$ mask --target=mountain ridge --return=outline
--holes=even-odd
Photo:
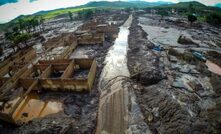
[[[88,3],[84,5],[74,7],[62,8],[57,9],[53,10],[45,11],[40,11],[30,15],[21,15],[15,18],[9,22],[8,23],[0,24],[0,30],[5,27],[8,26],[13,26],[14,22],[15,24],[18,19],[23,19],[31,17],[39,17],[44,16],[49,17],[45,19],[49,19],[59,15],[64,14],[70,11],[73,12],[77,12],[85,9],[96,8],[115,8],[119,9],[126,8],[132,8],[136,7],[143,8],[155,7],[168,8],[184,8],[188,9],[189,4],[191,3],[195,8],[200,9],[217,10],[221,11],[220,8],[216,7],[210,7],[203,4],[199,2],[194,1],[186,2],[173,3],[171,2],[164,2],[160,1],[156,2],[136,1],[130,0],[132,1],[112,1],[114,2],[106,1],[93,1]]]
[[[221,3],[218,3],[213,6],[217,7],[221,8]]]

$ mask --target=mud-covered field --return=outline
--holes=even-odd
[[[4,122],[1,126],[1,133],[16,133],[14,134],[21,133],[64,133],[68,132],[73,133],[95,133],[96,124],[97,120],[97,114],[99,99],[99,93],[97,88],[100,74],[103,67],[103,63],[107,50],[111,46],[112,42],[104,42],[104,46],[96,47],[91,47],[92,52],[87,54],[90,57],[96,59],[98,65],[97,70],[96,77],[92,91],[90,93],[86,92],[85,93],[59,92],[48,92],[42,91],[40,94],[40,98],[48,100],[55,100],[63,103],[64,111],[60,112],[61,113],[54,114],[44,118],[36,119],[30,122],[31,123],[24,124],[20,126],[13,126],[10,124]]]
[[[16,134],[20,133],[24,134],[37,133],[61,134],[66,133],[80,134],[84,133],[88,134],[93,133],[151,133],[155,134],[200,133],[221,133],[221,76],[219,76],[221,63],[221,50],[220,29],[203,23],[197,23],[190,25],[185,18],[179,17],[166,17],[162,19],[160,16],[144,15],[133,14],[133,16],[125,12],[120,14],[117,10],[106,14],[100,14],[94,17],[99,21],[107,23],[111,18],[115,18],[115,21],[110,21],[121,28],[116,41],[106,35],[103,45],[85,45],[80,46],[71,54],[70,59],[75,58],[95,58],[97,65],[97,71],[93,89],[89,92],[78,93],[72,92],[62,92],[40,91],[39,96],[41,100],[55,100],[62,103],[62,110],[58,113],[49,115],[43,118],[35,119],[25,124],[13,125],[0,120],[0,133]],[[46,40],[67,30],[71,32],[75,31],[83,22],[80,21],[75,23],[68,23],[66,27],[62,28],[63,22],[60,25],[60,30],[51,31],[42,35]],[[201,60],[192,54],[198,52],[205,56],[206,60]],[[52,24],[56,26],[56,22]]]
[[[99,100],[100,94],[98,90],[98,86],[100,75],[104,65],[104,60],[109,49],[109,47],[113,45],[114,41],[113,39],[106,36],[103,45],[88,45],[82,46],[80,51],[83,51],[84,55],[89,58],[94,58],[97,63],[97,70],[93,88],[90,92],[77,93],[73,92],[58,92],[46,91],[42,90],[39,94],[40,100],[54,100],[62,103],[63,110],[58,113],[49,115],[43,118],[35,119],[25,124],[14,125],[1,121],[0,126],[1,130],[0,133],[5,134],[5,133],[12,134],[16,134],[20,133],[24,134],[37,133],[48,133],[52,134],[61,133],[73,133],[77,134],[86,133],[95,133],[97,124],[97,117]],[[120,16],[121,20],[116,20],[120,23],[117,25],[122,25],[128,16]],[[101,18],[105,20],[113,14],[111,14]],[[78,58],[77,56],[72,54],[71,58]],[[118,19],[121,14],[118,14]],[[95,16],[98,18],[99,20],[99,16]]]
[[[194,29],[198,29],[198,25],[191,26],[187,23],[182,25],[174,21],[167,22],[166,20],[160,20],[160,17],[147,17],[147,21],[143,21],[145,17],[140,18],[136,17],[133,21],[131,28],[130,27],[128,58],[128,67],[133,79],[133,88],[135,92],[137,100],[143,114],[146,123],[149,127],[152,133],[161,133],[165,134],[180,133],[220,133],[221,117],[220,119],[221,102],[220,91],[221,87],[220,76],[208,70],[204,62],[200,61],[191,55],[189,49],[184,47],[184,49],[187,53],[175,49],[176,54],[171,53],[174,49],[165,44],[164,37],[175,38],[175,39],[167,41],[176,44],[179,36],[175,34],[162,36],[157,40],[152,40],[153,36],[152,29],[148,29],[147,27],[158,26],[159,30],[165,27],[170,28],[174,28],[178,30],[186,29],[188,31],[194,31]],[[215,27],[211,29],[207,29],[207,34],[214,34],[214,41],[217,45],[217,51],[219,48],[218,44],[220,35],[215,32],[209,32],[218,30]],[[207,38],[199,34],[195,37],[190,33],[191,37],[195,39],[196,38],[205,42],[209,42],[211,38]],[[205,32],[206,27],[210,27],[202,24],[201,27]],[[207,48],[214,48],[207,44]],[[185,85],[191,85],[191,88]],[[198,50],[201,50],[199,45]],[[203,52],[208,53],[208,50]],[[141,22],[138,21],[142,18]],[[216,62],[220,62],[220,58],[219,60]]]

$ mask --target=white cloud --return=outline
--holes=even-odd
[[[53,9],[69,7],[80,5],[87,3],[90,0],[42,0],[34,1],[30,3],[29,0],[19,0],[19,2],[15,3],[11,3],[0,6],[0,22],[7,22],[16,17],[20,15],[23,15],[32,14],[39,11],[44,10],[53,10]]]

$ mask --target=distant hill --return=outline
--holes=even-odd
[[[181,11],[188,12],[189,10],[189,6],[191,3],[193,7],[197,13],[202,15],[203,16],[208,15],[206,14],[211,13],[213,12],[219,14],[221,14],[221,8],[220,8],[213,6],[207,6],[199,2],[195,1],[191,1],[189,2],[181,2],[173,4],[165,5],[156,6],[153,8],[160,9],[179,9]]]
[[[191,1],[189,2],[178,2],[180,3],[166,5],[160,6],[158,7],[164,7],[179,8],[185,8],[189,7],[190,4],[192,4],[194,8],[200,9],[205,8],[207,8],[207,6],[199,2],[195,1]]]
[[[171,2],[160,2],[162,1],[156,2],[150,2],[140,1],[136,1],[132,0],[134,1],[117,1],[111,2],[107,1],[91,2],[88,3],[84,5],[75,7],[64,8],[47,11],[40,11],[31,15],[21,15],[17,17],[9,22],[4,24],[0,24],[0,30],[4,29],[8,29],[6,28],[12,26],[19,20],[17,19],[28,19],[34,17],[42,17],[45,19],[49,19],[53,18],[62,14],[66,14],[68,11],[72,12],[76,12],[80,11],[84,9],[97,8],[117,8],[117,9],[133,7],[139,7],[141,8],[153,6],[165,5],[172,4]]]
[[[90,2],[83,6],[90,7],[103,7],[118,8],[123,8],[134,7],[138,7],[140,8],[154,6],[165,5],[172,4],[172,2],[164,2],[160,1],[158,2],[154,2],[138,1],[115,1],[111,2],[107,1],[92,1],[94,2]]]
[[[221,8],[221,3],[218,3],[214,6],[217,7]]]
[[[0,0],[0,6],[8,3],[15,3],[19,1],[17,0]]]
[[[16,18],[9,22],[4,24],[0,24],[0,30],[6,29],[13,26],[17,21],[18,23],[18,19],[27,19],[35,17],[41,17],[45,19],[50,19],[63,14],[67,14],[69,11],[72,12],[78,12],[85,9],[104,8],[112,8],[116,9],[129,8],[137,7],[138,8],[146,8],[150,7],[155,8],[170,8],[168,9],[175,8],[188,10],[189,5],[192,4],[195,9],[200,11],[203,10],[218,11],[219,14],[221,11],[221,9],[217,7],[210,7],[203,4],[199,2],[194,1],[188,2],[183,2],[177,3],[158,1],[160,2],[153,2],[139,1],[129,0],[127,1],[112,1],[114,2],[106,1],[98,1],[90,2],[84,5],[75,7],[63,8],[54,10],[46,11],[42,11],[35,13],[31,15],[22,15]],[[219,6],[220,4],[216,5]]]

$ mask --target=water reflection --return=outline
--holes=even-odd
[[[61,102],[50,100],[45,100],[47,101],[40,100],[40,99],[37,93],[33,92],[31,93],[25,97],[25,98],[20,104],[17,108],[13,115],[13,118],[15,122],[19,121],[20,122],[27,122],[34,119],[47,116],[48,115],[52,114],[57,113],[63,110],[63,107]]]
[[[216,64],[208,60],[207,60],[205,64],[207,65],[209,71],[210,71],[216,74],[221,75],[221,67],[220,67]]]
[[[106,64],[103,70],[101,77],[101,84],[102,86],[105,85],[106,81],[107,81],[114,77],[121,75],[125,76],[129,76],[129,72],[127,66],[127,59],[126,55],[127,55],[128,42],[129,29],[128,29],[131,23],[132,16],[130,16],[130,18],[126,21],[124,25],[120,27],[120,30],[118,36],[115,41],[114,45],[111,47],[105,60],[105,64]]]

